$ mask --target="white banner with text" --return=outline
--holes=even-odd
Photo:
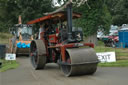
[[[101,61],[99,62],[116,62],[116,59],[115,52],[99,52],[101,53],[96,53],[96,55],[97,55],[99,60]]]
[[[6,53],[5,61],[6,60],[16,60],[16,54]]]

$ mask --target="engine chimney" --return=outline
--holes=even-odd
[[[72,3],[71,3],[67,5],[67,19],[68,31],[68,41],[70,42],[74,42],[74,39],[72,37]]]

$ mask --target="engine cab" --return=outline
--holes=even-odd
[[[19,41],[20,39],[21,38],[23,39],[21,40],[29,41],[27,40],[31,40],[32,32],[32,25],[21,24],[17,24],[15,25],[10,29],[10,33],[14,35]]]

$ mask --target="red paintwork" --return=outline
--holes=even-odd
[[[50,35],[49,36],[49,42],[52,43],[57,43],[58,39],[57,41],[57,37],[56,34],[52,34]]]
[[[117,36],[108,36],[108,38],[114,40],[112,41],[118,42],[119,41],[119,37]]]
[[[32,24],[40,22],[51,18],[51,15],[47,15],[49,16],[45,16],[31,21],[27,22],[27,24]]]
[[[66,47],[62,45],[60,48],[61,48],[61,53],[62,61],[65,62],[66,62],[66,58],[65,54],[66,50]]]
[[[59,33],[59,29],[57,27],[56,29],[56,33]]]
[[[65,11],[61,11],[59,12],[50,14],[46,16],[44,16],[40,18],[27,22],[27,24],[33,24],[41,22],[52,19],[52,20],[56,18],[57,20],[57,18],[61,18],[62,21],[65,21],[67,17],[65,15]],[[72,14],[72,18],[75,19],[76,18],[80,18],[81,16],[81,14],[79,13],[73,12]],[[52,22],[55,23],[57,22]]]

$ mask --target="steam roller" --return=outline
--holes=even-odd
[[[83,42],[83,33],[82,28],[76,28],[72,27],[72,19],[76,19],[81,17],[81,15],[80,13],[72,12],[72,4],[70,3],[63,7],[65,8],[66,6],[66,11],[57,11],[50,13],[45,16],[42,17],[28,22],[27,24],[32,24],[39,23],[41,28],[43,25],[43,31],[39,32],[39,36],[41,37],[36,40],[32,40],[31,44],[30,45],[30,53],[31,61],[33,66],[36,70],[45,68],[45,64],[50,63],[58,63],[65,76],[70,76],[81,75],[92,74],[96,72],[98,62],[99,62],[95,52],[93,48],[94,48],[94,44],[92,43],[81,43],[82,40]],[[67,22],[66,26],[65,23],[65,22]]]

